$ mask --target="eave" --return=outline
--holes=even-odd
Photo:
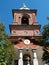
[[[12,9],[13,18],[14,16],[15,11],[17,13],[24,13],[22,12],[29,13],[33,13],[37,14],[37,9],[36,9],[24,10],[16,9]]]

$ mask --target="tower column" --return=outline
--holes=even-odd
[[[18,65],[23,65],[23,58],[22,49],[20,49],[19,52],[19,56]]]
[[[31,50],[33,51],[33,65],[39,65],[38,62],[37,56],[36,49]]]

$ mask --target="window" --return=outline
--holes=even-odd
[[[30,16],[27,14],[23,14],[21,21],[21,24],[28,25],[29,25],[29,20]]]

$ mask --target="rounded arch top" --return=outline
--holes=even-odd
[[[30,15],[26,14],[28,13],[24,13],[23,12],[22,17],[30,18]]]
[[[21,24],[29,25],[29,20],[30,16],[26,13],[23,13],[22,15]]]
[[[31,60],[31,58],[30,54],[24,54],[23,56],[23,60]]]

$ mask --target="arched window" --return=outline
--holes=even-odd
[[[25,61],[31,60],[31,58],[29,54],[25,54],[23,57],[23,60],[27,60]]]
[[[32,65],[31,62],[31,58],[29,54],[25,54],[23,57],[23,65],[28,65],[28,61],[30,65]]]
[[[22,16],[21,23],[21,24],[28,25],[29,25],[29,17],[31,17],[27,14],[25,14]]]

